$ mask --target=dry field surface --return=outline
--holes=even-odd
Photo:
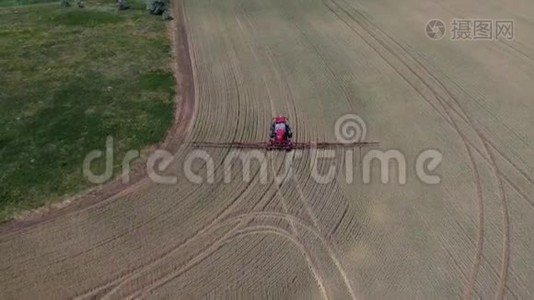
[[[497,1],[493,0],[448,1],[284,0],[176,0],[174,6],[178,80],[181,92],[177,122],[163,146],[178,152],[167,172],[178,174],[176,184],[156,184],[136,173],[137,183],[126,188],[118,183],[34,222],[10,224],[0,234],[0,298],[133,298],[224,299],[228,298],[315,299],[347,299],[534,298],[534,100],[534,5],[528,0]],[[184,176],[182,168],[191,150],[184,141],[265,141],[270,120],[274,114],[288,114],[297,141],[333,140],[335,119],[349,112],[359,114],[367,123],[369,140],[380,141],[380,150],[397,149],[406,155],[407,183],[398,185],[395,167],[389,184],[382,184],[374,172],[372,184],[364,184],[358,167],[352,183],[346,183],[340,151],[333,162],[340,167],[332,183],[319,184],[311,177],[311,152],[277,152],[268,157],[268,180],[263,182],[259,164],[252,164],[251,181],[244,181],[239,174],[226,184],[223,179],[227,149],[207,149],[215,164],[214,183],[193,184]],[[436,17],[448,24],[455,18],[515,19],[515,41],[476,41],[430,40],[424,32],[427,21]],[[442,181],[434,186],[422,183],[415,174],[415,157],[427,148],[440,149],[444,157],[437,171]],[[293,172],[284,174],[285,158],[294,157]],[[196,160],[192,167],[201,174],[207,167]],[[360,153],[354,152],[354,166],[359,166]],[[318,165],[326,170],[332,161]],[[275,175],[284,176],[282,181],[273,180]],[[188,42],[181,41],[186,31]]]

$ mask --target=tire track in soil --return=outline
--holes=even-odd
[[[313,265],[311,257],[306,248],[296,237],[293,237],[291,233],[278,227],[266,225],[260,225],[256,226],[252,226],[238,231],[233,235],[224,238],[223,242],[219,244],[210,246],[207,250],[209,253],[200,257],[195,259],[174,274],[170,274],[161,280],[155,282],[146,290],[128,296],[125,298],[146,298],[148,294],[157,289],[170,282],[182,274],[189,270],[203,261],[226,244],[230,243],[233,239],[244,237],[248,235],[253,235],[269,233],[285,238],[294,244],[301,253],[308,263],[309,265]],[[325,293],[323,285],[323,298],[328,299],[328,297]],[[315,269],[310,269],[313,273]],[[312,275],[317,276],[315,273]]]
[[[117,291],[119,287],[127,283],[126,281],[141,275],[140,272],[148,271],[159,262],[183,249],[184,247],[198,239],[202,238],[202,235],[206,235],[211,233],[215,230],[225,225],[230,225],[232,222],[226,222],[225,218],[236,205],[231,205],[233,206],[226,209],[214,220],[207,226],[183,243],[178,245],[162,255],[155,260],[144,266],[131,272],[129,277],[121,279],[118,283],[114,281],[114,285],[119,285],[109,292],[108,294],[112,294]],[[241,222],[230,229],[226,234],[213,242],[212,245],[216,245],[224,241],[225,237],[235,232],[238,228],[243,226],[243,224],[247,225],[249,223]],[[260,201],[255,205],[254,209],[262,206],[266,206],[273,198],[264,198],[270,188],[267,188],[263,194],[259,196]],[[205,252],[206,249],[200,251],[199,255]],[[237,221],[246,221],[246,217],[241,220],[236,220]],[[265,199],[265,202],[260,200]],[[255,176],[252,178],[256,178],[256,174]]]
[[[509,224],[506,197],[502,181],[498,173],[498,167],[488,146],[489,140],[483,136],[473,123],[473,120],[469,118],[467,113],[463,110],[461,105],[458,100],[436,76],[431,72],[419,61],[414,57],[401,45],[387,34],[377,27],[381,32],[394,42],[421,67],[444,89],[446,93],[454,102],[460,111],[456,111],[450,104],[440,97],[437,98],[440,102],[443,108],[448,104],[450,109],[463,119],[477,134],[478,138],[483,142],[484,148],[490,158],[489,164],[492,169],[497,180],[500,193],[501,206],[503,207],[503,237],[503,255],[502,262],[503,260],[500,276],[501,280],[497,294],[497,299],[502,299],[504,296],[504,291],[506,282],[509,256]],[[452,117],[449,113],[448,115],[452,121]],[[484,156],[480,153],[481,156]]]
[[[489,156],[490,152],[488,145],[496,151],[517,171],[530,183],[534,185],[534,179],[525,171],[516,164],[496,146],[492,140],[482,133],[474,123],[474,119],[470,118],[463,108],[457,96],[455,96],[443,82],[418,59],[415,56],[411,55],[409,51],[397,41],[379,28],[379,27],[366,20],[370,23],[392,41],[400,48],[412,59],[435,81],[436,81],[450,99],[452,99],[457,108],[447,102],[445,102],[450,108],[455,113],[476,132],[481,141],[487,144],[485,150]],[[463,92],[473,100],[475,99],[462,89]],[[478,154],[485,158],[487,157],[480,152]],[[529,201],[528,196],[525,200]],[[477,148],[473,144],[472,147]]]
[[[220,227],[221,220],[224,222],[226,216],[230,214],[232,209],[234,209],[242,198],[241,195],[246,193],[246,191],[241,194],[213,220],[206,226],[182,243],[174,246],[168,251],[155,258],[148,263],[128,272],[126,276],[122,276],[112,282],[100,287],[97,289],[76,298],[82,298],[87,297],[111,286],[116,286],[104,296],[109,296],[118,290],[119,287],[127,283],[126,281],[136,277],[142,272],[149,271],[151,267],[155,266],[157,263],[181,250],[189,244],[202,237],[202,235],[209,234]],[[269,186],[259,198],[261,200],[255,205],[254,209],[262,206],[266,206],[273,198],[264,198],[270,188]],[[227,234],[234,231],[244,224],[240,223],[229,230]],[[259,173],[258,170],[252,178],[251,182],[247,187],[247,189],[251,187],[252,183]],[[224,240],[224,236],[213,242],[213,244],[219,243],[220,241]],[[266,203],[262,203],[262,199],[266,199]]]
[[[270,47],[266,45],[265,49],[272,68],[278,80],[279,85],[285,83],[294,113],[294,118],[298,124],[298,116],[295,98],[291,91],[287,78],[279,73],[275,61],[276,59]],[[324,246],[328,253],[328,255],[335,265],[338,270],[347,289],[352,299],[356,299],[355,295],[347,275],[332,248],[334,245],[321,236],[321,240],[325,241]],[[307,197],[304,195],[302,187],[295,173],[290,171],[291,178],[295,183],[296,188],[300,201],[304,207],[307,214],[313,222],[316,229],[321,233],[321,228],[319,222],[312,209],[308,204]],[[321,58],[335,80],[337,78],[334,72],[326,63],[323,56],[314,48],[316,53]],[[321,191],[316,192],[316,188],[320,188],[321,184],[316,184],[309,194],[322,195]],[[280,191],[280,195],[285,211],[289,216],[285,198]],[[251,29],[254,31],[254,26],[246,14],[244,14]],[[347,98],[347,102],[350,103],[348,100],[348,95],[343,87],[336,81]],[[301,35],[305,35],[295,22],[295,25]],[[271,98],[269,99],[273,109],[275,106]],[[311,176],[307,176],[307,182],[311,180]],[[296,228],[292,227],[294,232],[297,233]],[[333,191],[330,191],[329,195],[333,195]],[[275,114],[274,109],[272,114]],[[313,150],[312,153],[316,153]]]
[[[344,81],[340,79],[336,74],[332,68],[327,62],[325,57],[318,48],[306,34],[302,28],[296,23],[294,23],[295,26],[304,38],[307,44],[309,44],[314,51],[320,59],[323,65],[328,71],[331,76],[333,83],[337,85],[343,93],[345,97],[344,99],[350,110],[354,111],[353,105],[351,101],[355,98],[346,87],[342,84]],[[344,210],[340,218],[336,223],[329,235],[330,236],[334,235],[337,231],[340,225],[343,221],[350,207],[350,203],[347,202]],[[336,191],[340,191],[341,187],[336,183]],[[360,154],[359,156],[361,161],[361,148],[359,148]],[[343,199],[346,200],[346,198]]]
[[[498,40],[501,44],[506,46],[511,49],[517,53],[521,56],[525,58],[531,63],[533,63],[534,62],[534,58],[525,53],[525,52],[517,47],[514,47],[512,43],[511,45],[509,42],[501,40]]]
[[[309,269],[313,272],[314,277],[321,291],[322,295],[324,299],[329,299],[325,289],[324,282],[325,274],[320,275],[310,259],[307,258],[308,265]],[[287,202],[281,190],[281,186],[285,183],[285,181],[280,184],[276,184],[276,189],[277,187],[276,194],[279,196],[283,209],[285,215],[290,215],[288,211]],[[288,220],[290,224],[292,234],[295,235],[295,239],[300,242],[301,240],[299,236],[298,231],[295,226],[293,219],[292,218]],[[271,169],[274,170],[273,162],[271,159]],[[290,169],[287,174],[292,173]]]
[[[245,213],[229,217],[219,222],[212,227],[211,230],[212,231],[228,226],[234,223],[238,222],[242,224],[249,224],[253,220],[259,218],[268,218],[288,221],[289,220],[297,224],[304,229],[311,233],[317,238],[325,245],[329,242],[322,237],[322,235],[312,226],[314,225],[309,224],[304,220],[292,215],[279,212],[275,211],[252,211],[254,212]],[[224,238],[222,238],[217,241],[223,241],[224,244]],[[252,227],[247,227],[243,229],[249,229]],[[238,225],[233,228],[239,227]],[[231,232],[227,233],[231,235]],[[232,231],[234,233],[236,232]]]
[[[341,276],[344,284],[346,287],[348,292],[352,299],[357,299],[355,294],[349,281],[348,276],[338,258],[333,248],[335,248],[333,243],[328,240],[324,238],[322,233],[321,238],[325,241],[324,246],[328,253],[329,258],[331,259]],[[295,185],[300,201],[305,208],[306,212],[312,221],[316,229],[320,232],[324,232],[325,230],[321,228],[320,223],[309,204],[308,205],[309,201],[304,194],[303,189],[295,173],[292,173],[291,179],[294,181]],[[324,193],[320,191],[316,192],[313,188],[310,192],[311,195],[324,195]],[[331,191],[327,194],[330,195],[329,200],[334,193],[333,189],[337,189],[338,185],[334,185]],[[310,179],[311,181],[311,176],[307,176],[306,184]],[[294,98],[290,97],[293,101],[293,107],[297,107],[295,105]],[[313,186],[320,186],[324,184],[322,184],[318,183]],[[339,220],[338,224],[342,222],[343,214],[341,219]],[[312,156],[316,152],[312,150]]]
[[[527,180],[531,181],[531,179],[527,174],[512,163],[510,159],[505,156],[500,150],[493,145],[490,139],[483,135],[479,129],[473,124],[474,120],[470,118],[461,105],[457,98],[436,75],[431,72],[427,67],[411,54],[398,42],[377,26],[371,22],[364,16],[359,14],[361,18],[370,23],[372,27],[379,31],[390,40],[394,42],[402,51],[415,61],[416,65],[424,70],[430,77],[436,81],[441,88],[445,91],[445,95],[456,104],[457,109],[444,99],[438,96],[438,92],[433,90],[429,85],[427,85],[435,94],[437,99],[451,121],[454,122],[451,111],[457,114],[472,130],[476,132],[477,136],[482,142],[484,146],[484,150],[490,158],[486,161],[491,167],[498,182],[498,186],[503,214],[503,238],[502,265],[500,273],[500,281],[497,293],[496,299],[503,299],[506,287],[506,283],[509,261],[509,233],[510,231],[506,195],[503,184],[500,171],[497,165],[493,154],[488,145],[491,144],[493,148],[497,151],[523,175]],[[474,284],[473,280],[470,290],[466,291],[466,298],[471,298],[472,291]],[[477,151],[481,157],[486,157],[479,151]],[[392,53],[395,53],[392,49],[387,49]],[[422,82],[426,84],[423,79],[418,76]],[[400,56],[394,55],[401,61]],[[414,74],[418,73],[410,69]],[[477,150],[476,146],[470,145]],[[404,62],[403,63],[408,66],[408,64]]]
[[[477,204],[479,212],[479,225],[473,269],[466,285],[465,297],[470,298],[473,291],[473,287],[480,268],[483,248],[484,226],[483,198],[480,175],[478,169],[475,159],[466,137],[460,130],[455,121],[447,111],[442,116],[442,111],[436,108],[435,104],[422,92],[396,67],[374,46],[359,32],[349,24],[323,0],[324,5],[341,20],[354,32],[381,56],[384,61],[389,65],[416,91],[421,95],[424,100],[428,103],[450,124],[460,137],[467,153],[473,170],[475,175],[475,181],[477,192]],[[331,1],[365,31],[372,38],[384,48],[417,77],[429,90],[433,92],[439,103],[441,103],[432,87],[422,78],[388,46],[374,34],[364,25],[356,19],[336,2]]]
[[[214,220],[208,227],[210,229],[215,229],[212,227],[218,224],[218,220]],[[207,233],[203,231],[198,233],[194,236],[194,237],[187,241],[188,242],[190,241],[201,234],[202,233]],[[237,82],[235,78],[235,73],[231,73],[234,75],[234,83],[236,83],[236,89],[238,89],[237,84]],[[117,291],[118,288],[116,286],[110,293],[110,294],[116,291]],[[215,242],[214,244],[217,244],[217,242],[225,239],[225,237],[222,237],[222,238]],[[225,213],[230,210],[230,208],[226,208],[223,213]],[[130,277],[125,280],[130,279],[132,279]],[[237,226],[232,229],[232,230],[236,228],[237,228]],[[183,245],[178,246],[181,248]],[[132,275],[135,276],[135,274]],[[119,284],[122,285],[122,284],[123,283]],[[234,206],[236,205],[231,205]],[[204,252],[203,250],[202,253]],[[164,255],[167,256],[169,255]],[[158,262],[153,262],[156,263]]]
[[[490,155],[493,151],[490,148],[494,150],[520,174],[531,184],[534,185],[534,181],[524,170],[519,167],[507,156],[499,149],[495,145],[492,141],[485,136],[480,130],[476,128],[474,124],[472,119],[466,117],[462,117],[451,104],[447,102],[442,102],[446,105],[461,118],[467,124],[478,134],[479,138],[483,143],[485,145],[484,149],[488,156],[484,155],[472,142],[469,142],[471,147],[473,147],[477,152],[490,166],[493,165],[497,166],[495,156],[491,157]],[[508,183],[511,184],[513,189],[521,195],[523,199],[527,201],[532,207],[534,204],[526,194],[518,187],[497,167],[495,170],[497,176]],[[451,96],[452,99],[456,96]]]
[[[509,263],[509,238],[510,228],[507,204],[506,195],[501,177],[499,174],[499,170],[492,152],[488,145],[492,142],[484,136],[474,124],[474,120],[465,111],[457,98],[436,75],[431,72],[425,65],[416,58],[410,54],[408,50],[401,45],[394,39],[375,25],[371,23],[373,25],[387,37],[391,40],[398,46],[434,79],[445,92],[448,97],[453,100],[459,111],[457,110],[445,100],[438,97],[445,111],[447,111],[444,105],[448,105],[450,110],[458,115],[465,123],[469,125],[471,129],[475,131],[478,137],[483,143],[485,152],[488,154],[489,162],[487,161],[493,171],[498,184],[499,196],[501,203],[503,215],[503,239],[502,262],[502,266],[500,274],[501,281],[500,281],[496,299],[503,299],[504,295]],[[510,162],[511,162],[507,157],[495,147],[494,147],[500,154]],[[452,121],[452,115],[448,114],[449,117]],[[526,178],[531,180],[527,174]],[[519,171],[522,172],[522,170],[515,168]],[[482,156],[482,152],[478,154]]]
[[[323,299],[329,299],[325,288],[324,283],[325,274],[320,274],[309,256],[305,254],[306,259],[309,268],[312,272],[316,282],[320,289],[323,297]],[[279,197],[282,205],[283,210],[285,215],[290,215],[286,200],[280,187],[287,182],[284,180],[280,183],[276,184],[276,193]],[[295,238],[299,243],[302,243],[298,232],[292,219],[288,219],[291,227],[291,231]],[[292,169],[286,170],[288,176],[294,177]],[[274,173],[274,160],[270,159],[270,166]],[[273,100],[269,94],[269,100],[273,108],[275,107]],[[284,162],[288,155],[284,153]],[[276,115],[276,113],[273,109],[272,114],[272,115]],[[274,65],[272,69],[275,69]],[[311,216],[309,217],[313,220]]]
[[[219,239],[220,240],[224,240],[224,236],[223,238]],[[213,222],[214,225],[216,222]]]
[[[399,44],[398,42],[394,41],[401,48],[416,62],[434,79],[453,101],[458,108],[456,108],[449,103],[445,102],[450,108],[454,112],[466,123],[476,132],[480,140],[487,144],[485,149],[489,156],[490,151],[489,147],[493,148],[497,153],[517,171],[531,184],[534,185],[534,179],[525,171],[512,161],[512,159],[506,155],[496,146],[494,142],[478,129],[474,124],[474,120],[468,117],[468,115],[462,107],[457,96],[455,96],[439,78],[435,75],[419,60],[415,57],[409,54],[409,51]],[[464,91],[465,94],[474,100],[475,99]],[[479,153],[483,158],[487,157],[480,152]],[[527,197],[527,201],[534,205]],[[504,174],[500,175],[504,177]]]
[[[351,299],[357,299],[357,298],[353,290],[347,275],[334,250],[335,246],[332,242],[322,237],[325,241],[324,246],[330,259],[331,259],[340,275],[349,295],[350,295]],[[309,204],[309,201],[305,195],[302,187],[296,175],[299,169],[297,168],[297,172],[292,173],[291,179],[294,181],[296,190],[300,201],[304,207],[307,214],[314,224],[318,231],[324,232],[325,231],[320,229],[325,226],[320,226],[320,223]],[[328,192],[316,190],[322,186],[327,184],[315,184],[310,191],[310,195],[330,195],[329,200],[334,193],[333,190],[339,188],[334,185]],[[297,121],[296,105],[295,99],[291,92],[291,89],[288,85],[288,81],[284,79],[284,81],[289,92],[292,105],[295,114],[295,118]],[[276,69],[272,60],[273,55],[268,47],[267,50],[270,54],[270,58],[274,68]],[[320,150],[315,150],[311,149],[311,158]],[[305,184],[311,180],[311,176],[307,176]],[[343,220],[341,219],[339,223]]]
[[[475,264],[474,269],[471,273],[477,275],[480,265],[483,237],[484,232],[483,229],[483,204],[481,200],[481,192],[479,173],[470,148],[466,146],[466,150],[475,175],[475,183],[477,187],[477,197],[478,199],[477,204],[479,212],[479,228],[477,242],[475,246],[476,250],[475,255]],[[375,50],[378,55],[394,70],[428,103],[430,104],[432,108],[449,123],[454,127],[449,119],[449,116],[440,111],[433,102],[430,101],[419,88],[418,88],[396,67],[374,46],[360,33],[351,26],[333,9],[323,0],[324,5],[354,32],[370,47]],[[465,142],[465,137],[460,134],[463,142]],[[345,11],[344,12],[350,17],[350,14]],[[374,38],[372,34],[368,33],[373,38]],[[454,260],[454,257],[450,257]],[[358,23],[361,27],[362,25]]]
[[[219,228],[232,223],[231,221],[239,221],[240,223],[236,225],[232,228],[224,235],[220,238],[215,241],[209,246],[205,249],[201,250],[197,256],[194,259],[205,254],[211,248],[215,247],[218,249],[225,244],[228,237],[235,233],[240,227],[247,226],[253,221],[254,217],[261,217],[263,214],[263,210],[268,203],[274,199],[274,195],[270,198],[265,198],[264,195],[271,189],[269,188],[265,190],[265,193],[260,197],[260,201],[253,209],[261,208],[259,212],[247,213],[252,216],[251,220],[245,217],[242,218],[238,217],[234,218],[230,218],[225,220],[213,222],[207,230],[203,233],[207,234]],[[186,266],[165,275],[164,278],[170,278],[168,277],[176,278],[183,273],[183,268],[188,267]],[[289,216],[300,223],[304,226],[307,226],[304,221],[298,221],[299,219],[291,215],[287,215],[286,218]],[[142,288],[141,290],[137,290],[134,294],[142,293]],[[212,251],[212,252],[202,259],[203,260],[216,251]],[[267,217],[271,216],[271,213],[268,213]],[[275,185],[272,181],[270,186]],[[263,199],[268,199],[264,202]],[[280,172],[281,168],[277,171]]]
[[[449,103],[442,100],[443,104],[448,106],[450,110],[454,112],[477,133],[479,138],[483,143],[484,149],[488,156],[484,155],[471,141],[469,144],[492,169],[495,175],[498,185],[499,195],[501,202],[503,217],[503,242],[502,259],[503,261],[500,273],[501,280],[499,284],[499,288],[497,292],[497,299],[502,299],[504,296],[504,290],[501,290],[505,287],[508,274],[510,239],[510,229],[507,199],[506,194],[504,190],[503,181],[507,183],[522,197],[530,204],[532,204],[527,195],[510,180],[497,166],[495,156],[490,148],[498,153],[517,171],[526,179],[533,184],[532,178],[523,170],[516,165],[513,161],[494,145],[492,141],[476,128],[472,119],[468,118],[466,113],[462,110],[459,112]],[[456,97],[453,93],[448,92],[451,98],[455,99],[457,106],[461,108]],[[435,78],[445,90],[448,88],[436,78]],[[424,67],[415,57],[412,58]],[[430,71],[425,68],[430,75],[434,76]]]
[[[325,275],[323,274],[319,274],[317,270],[311,262],[311,260],[307,260],[308,266],[313,273],[316,281],[321,291],[324,298],[328,300],[328,297],[323,282]],[[285,180],[281,183],[276,184],[276,194],[280,197],[283,210],[285,215],[289,215],[287,204],[287,202],[280,187],[285,183]],[[262,78],[264,86],[268,93],[268,98],[271,108],[271,114],[276,115],[275,105],[273,100],[264,74]],[[272,53],[269,47],[267,45],[268,57],[273,71],[281,83],[281,76],[280,76],[272,58]],[[293,233],[296,239],[300,240],[298,232],[292,220],[290,218],[289,222]],[[251,32],[255,32],[254,26],[248,17],[245,11],[243,9],[242,13],[245,17],[248,25],[251,29]],[[248,46],[256,61],[259,65],[260,61],[252,45],[247,42]],[[234,12],[234,16],[242,33],[246,31],[245,30],[237,15]],[[295,119],[298,124],[298,120],[295,106],[293,102],[293,109],[295,113]],[[271,159],[270,167],[274,174],[274,161]],[[286,168],[286,177],[290,174],[294,177],[292,169],[288,171]],[[316,223],[312,215],[309,214],[310,218]],[[284,155],[284,161],[288,158]],[[333,260],[337,260],[334,257]]]
[[[195,241],[203,235],[211,232],[210,230],[222,219],[228,215],[233,208],[237,206],[242,199],[242,197],[238,196],[220,213],[206,226],[205,226],[188,238],[183,242],[172,247],[171,248],[145,263],[121,274],[118,278],[83,293],[75,297],[75,299],[83,299],[108,288],[120,285],[133,278],[140,273],[148,270],[153,266],[157,265],[161,261],[181,250],[189,244]],[[119,287],[116,287],[108,293],[111,294]],[[242,193],[244,194],[250,188],[247,185],[247,189]],[[252,178],[256,178],[257,172]],[[195,194],[194,190],[191,194]],[[104,295],[103,298],[108,295]]]
[[[495,299],[499,300],[504,299],[506,288],[506,284],[508,276],[508,272],[510,255],[510,232],[509,215],[507,202],[506,198],[506,194],[502,180],[502,178],[497,175],[500,197],[502,200],[503,213],[504,235],[502,255],[503,255],[501,268],[500,275],[501,280],[499,284],[498,291]],[[495,162],[493,155],[489,149],[488,150],[489,155],[492,156],[492,161]]]
[[[343,93],[345,101],[348,106],[350,110],[355,111],[351,100],[355,99],[350,90],[345,87],[342,83],[345,81],[340,79],[336,74],[332,68],[327,62],[325,56],[306,34],[302,28],[296,23],[294,23],[295,26],[304,38],[305,42],[311,46],[311,47],[320,59],[325,68],[326,68],[332,79],[332,82],[338,86]],[[339,220],[336,223],[331,232],[328,233],[329,236],[333,236],[337,231],[339,227],[344,220],[347,213],[350,209],[350,202],[347,202]],[[340,191],[342,189],[340,185],[336,183],[336,191]],[[359,148],[359,158],[361,164],[361,148]],[[344,195],[343,199],[347,201]],[[311,23],[310,26],[307,28],[311,28]],[[351,221],[348,222],[351,223]]]
[[[318,48],[310,39],[298,24],[294,23],[295,26],[304,38],[305,40],[311,47],[320,59],[326,69],[327,69],[333,80],[333,83],[337,84],[340,89],[343,93],[347,104],[352,111],[353,105],[351,101],[354,97],[349,94],[349,90],[345,88],[342,83],[345,82],[338,77],[332,68],[327,62],[325,56],[320,52]]]

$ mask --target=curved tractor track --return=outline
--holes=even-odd
[[[129,186],[119,180],[60,209],[33,220],[8,224],[0,229],[0,299],[31,298],[120,299],[124,298],[243,299],[478,298],[531,298],[534,293],[533,231],[534,225],[534,118],[534,85],[534,28],[528,17],[534,14],[534,6],[525,0],[510,0],[505,8],[497,0],[479,1],[408,1],[313,0],[177,0],[172,3],[177,82],[180,89],[175,124],[161,147],[176,153],[168,168],[157,174],[176,176],[176,184],[152,183],[143,167],[136,171]],[[370,183],[363,183],[361,158],[369,151],[335,152],[335,158],[316,162],[322,175],[335,165],[334,177],[324,184],[317,181],[313,171],[314,151],[272,152],[251,163],[247,181],[241,163],[225,164],[225,160],[235,154],[229,149],[205,149],[213,161],[213,174],[205,176],[211,165],[195,159],[190,169],[202,177],[202,184],[193,183],[183,170],[193,150],[187,145],[192,141],[264,141],[272,115],[282,114],[289,116],[297,142],[333,140],[335,120],[348,113],[356,113],[366,121],[369,140],[379,140],[382,151],[397,149],[407,158],[407,183],[398,184],[399,169],[390,164],[390,182],[383,184],[375,161]],[[455,18],[514,19],[515,40],[474,41],[432,40],[425,36],[425,23],[435,17],[449,23]],[[442,181],[435,185],[424,184],[415,173],[416,156],[428,148],[439,150],[444,157],[436,172]],[[347,180],[345,162],[350,157],[353,179]],[[243,159],[259,153],[244,152]]]

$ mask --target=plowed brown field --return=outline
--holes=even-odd
[[[177,184],[157,184],[144,177],[144,171],[137,171],[134,185],[113,184],[72,205],[31,222],[10,224],[0,234],[0,298],[92,298],[263,299],[345,299],[534,298],[534,100],[534,22],[534,5],[528,0],[497,1],[493,0],[448,1],[280,0],[177,0],[173,3],[178,79],[181,95],[176,123],[163,147],[178,153],[167,172],[177,174]],[[353,183],[346,183],[341,155],[334,161],[321,163],[320,167],[341,166],[332,182],[322,185],[312,178],[311,151],[272,153],[268,158],[268,180],[264,184],[259,165],[252,164],[251,181],[235,175],[229,183],[222,181],[228,149],[207,149],[215,165],[214,183],[194,184],[181,171],[191,149],[185,141],[264,141],[273,115],[289,115],[296,141],[333,140],[335,120],[346,113],[356,113],[367,121],[368,139],[380,141],[381,150],[396,149],[405,154],[407,165],[407,184],[398,184],[394,175],[388,184],[382,184],[376,173],[371,184],[363,184],[361,170],[356,167]],[[516,40],[482,41],[431,40],[425,36],[425,24],[436,17],[449,25],[453,18],[514,19]],[[444,155],[438,170],[442,183],[426,185],[415,175],[415,160],[420,151],[437,148]],[[283,172],[286,157],[294,157],[293,172]],[[200,175],[207,167],[197,161],[193,166]],[[354,166],[368,149],[354,153]]]

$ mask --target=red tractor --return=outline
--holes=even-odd
[[[293,148],[291,140],[292,136],[292,132],[288,122],[287,118],[283,116],[278,116],[273,119],[271,127],[270,138],[270,143],[267,148],[267,150],[278,149],[284,149],[288,151]]]

